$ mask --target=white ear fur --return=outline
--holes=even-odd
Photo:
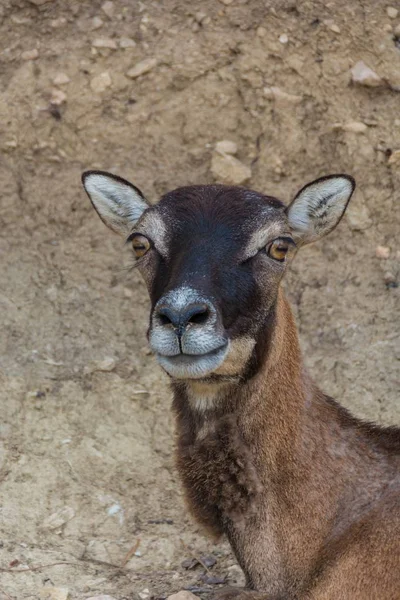
[[[116,232],[122,235],[127,235],[131,231],[133,226],[143,213],[149,206],[139,189],[134,186],[125,180],[109,173],[98,171],[88,171],[82,174],[82,182],[87,193],[94,207],[105,224]]]
[[[295,241],[299,245],[313,242],[329,233],[338,224],[344,213],[355,187],[355,182],[352,177],[345,175],[332,175],[318,179],[303,187],[286,210]]]

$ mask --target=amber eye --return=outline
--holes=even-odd
[[[136,258],[139,258],[145,255],[150,248],[151,246],[150,241],[145,236],[141,235],[135,235],[132,239],[132,245]]]
[[[286,256],[289,249],[289,245],[290,245],[288,241],[284,239],[278,239],[273,241],[271,245],[268,247],[267,252],[268,256],[269,256],[275,260],[282,262],[284,261]]]

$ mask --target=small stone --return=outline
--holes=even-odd
[[[275,100],[279,104],[285,105],[286,104],[299,104],[302,100],[302,96],[298,95],[291,94],[284,91],[277,87],[271,86],[273,87],[265,87],[263,90],[265,96],[270,99]]]
[[[368,128],[366,124],[362,122],[354,121],[350,121],[346,123],[342,126],[342,130],[354,133],[364,133]]]
[[[37,49],[31,49],[33,50],[29,50],[22,52],[21,57],[22,59],[27,61],[36,59],[39,57],[39,53]]]
[[[351,76],[353,83],[368,87],[379,87],[385,85],[384,81],[370,68],[362,61],[358,61],[351,70]]]
[[[96,595],[98,596],[93,596],[86,599],[88,600],[116,600],[115,598],[109,595]]]
[[[221,154],[235,155],[236,154],[238,149],[236,143],[232,141],[228,140],[223,140],[218,142],[217,142],[215,146],[215,150]]]
[[[110,38],[98,38],[94,40],[93,39],[92,45],[93,47],[98,48],[117,49],[117,42],[114,40]]]
[[[383,30],[386,32],[391,33],[393,30],[393,28],[391,24],[390,23],[386,23],[383,27]]]
[[[340,28],[339,27],[339,26],[334,23],[330,25],[329,29],[334,32],[338,34],[342,33],[341,32]]]
[[[123,293],[124,297],[127,298],[132,298],[133,296],[133,292],[132,290],[128,288],[124,288]]]
[[[40,6],[44,4],[55,0],[27,0],[32,4],[33,4],[37,6]]]
[[[220,182],[232,185],[240,185],[251,178],[251,169],[247,166],[231,155],[215,152],[213,155],[211,165],[211,171],[215,179]]]
[[[391,165],[399,165],[400,167],[400,150],[397,150],[393,151],[388,160],[388,164]]]
[[[126,37],[122,37],[121,39],[120,37],[119,44],[120,48],[126,49],[127,48],[132,48],[136,46],[136,42],[131,38]]]
[[[84,368],[84,374],[88,374],[92,373],[96,371],[110,372],[114,370],[117,363],[114,357],[107,357],[102,360],[96,361],[92,361],[89,365]]]
[[[134,79],[149,72],[151,70],[157,65],[157,60],[154,58],[148,58],[138,63],[127,72],[127,76]]]
[[[192,592],[183,590],[178,592],[167,597],[167,600],[199,600],[199,597],[195,595]]]
[[[386,284],[388,285],[396,283],[396,278],[394,274],[392,272],[388,271],[384,273],[384,277],[383,277]]]
[[[256,32],[258,37],[262,38],[266,37],[267,33],[267,29],[261,26],[257,28]]]
[[[104,21],[98,16],[96,16],[92,18],[91,23],[91,30],[94,31],[102,27],[104,23]]]
[[[40,598],[43,600],[68,600],[69,596],[69,590],[66,588],[60,588],[47,586],[40,589]]]
[[[50,105],[51,104],[55,106],[59,106],[66,102],[67,96],[63,91],[57,89],[53,89],[51,93],[50,101]]]
[[[389,247],[381,246],[377,246],[376,249],[375,253],[377,258],[384,260],[388,259],[390,255],[390,249]]]
[[[92,78],[90,85],[93,92],[100,93],[104,92],[107,88],[111,86],[112,82],[111,78],[108,72],[104,72]]]
[[[43,523],[43,528],[52,530],[60,528],[62,526],[72,519],[75,515],[75,512],[73,508],[68,506],[65,506],[51,515],[45,519]]]
[[[233,0],[219,0],[221,3],[227,6],[228,6],[233,3]]]
[[[56,85],[64,85],[70,82],[70,79],[67,74],[60,72],[53,78],[53,83]]]
[[[113,2],[111,1],[107,1],[103,3],[101,7],[102,10],[106,15],[109,19],[112,19],[114,15],[115,7]]]
[[[287,44],[289,40],[287,34],[281,34],[278,39],[279,39],[279,42],[283,44]]]
[[[150,596],[150,592],[148,588],[146,588],[139,592],[138,594],[141,599],[142,600],[147,600]]]
[[[400,24],[399,24],[395,27],[394,32],[396,36],[400,36]]]
[[[399,13],[398,9],[397,9],[393,7],[387,7],[387,13],[388,17],[392,19],[396,19]]]
[[[245,579],[243,571],[242,571],[238,565],[234,564],[227,568],[228,574],[228,580],[230,583],[234,583],[240,585],[244,585]]]
[[[196,21],[198,24],[202,24],[203,22],[207,17],[206,13],[200,11],[196,13],[194,17]]]
[[[59,17],[61,18],[54,19],[50,21],[50,23],[51,27],[55,29],[60,28],[66,25],[67,23],[67,19],[64,17]]]

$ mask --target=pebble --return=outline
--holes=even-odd
[[[98,29],[102,27],[104,23],[104,21],[98,16],[96,16],[92,18],[91,23],[91,30],[93,31]]]
[[[251,169],[233,156],[226,154],[222,154],[218,152],[214,152],[211,163],[211,171],[215,179],[220,182],[232,185],[240,185],[242,184],[251,178]]]
[[[69,521],[75,516],[75,512],[73,508],[68,506],[65,506],[48,517],[44,520],[43,524],[43,528],[52,530],[53,529],[58,529]]]
[[[127,37],[122,37],[121,39],[120,37],[119,44],[120,48],[132,48],[136,46],[136,42],[132,39]]]
[[[400,36],[400,24],[399,24],[395,27],[394,32],[396,36]]]
[[[66,588],[62,588],[46,586],[40,590],[40,598],[43,600],[68,600],[69,596],[69,590]]]
[[[84,368],[84,373],[87,374],[97,371],[110,372],[114,370],[116,366],[117,362],[114,357],[107,357],[102,360],[96,361],[92,361],[92,363]]]
[[[117,42],[114,40],[110,38],[98,38],[92,41],[92,46],[96,48],[100,48],[117,49]]]
[[[266,37],[267,33],[267,29],[261,26],[259,27],[258,27],[256,31],[257,35],[257,36],[262,38]]]
[[[88,600],[116,600],[115,598],[109,595],[96,595],[98,596],[93,596],[89,598],[86,599]]]
[[[50,101],[50,105],[51,104],[55,106],[59,106],[63,104],[67,99],[67,95],[61,90],[57,89],[53,89],[51,93]]]
[[[55,0],[27,0],[32,4],[38,6],[40,6],[46,3],[54,1]]]
[[[392,272],[388,271],[384,273],[384,277],[383,277],[386,284],[392,284],[396,283],[396,278],[394,274]]]
[[[228,6],[233,3],[233,0],[219,0],[221,3],[227,6]]]
[[[167,597],[167,600],[198,600],[198,596],[194,595],[192,592],[183,590],[178,592]]]
[[[148,600],[146,599],[150,597],[150,592],[148,588],[146,588],[139,592],[138,595],[141,599],[142,600]]]
[[[358,61],[351,70],[351,77],[353,82],[360,85],[368,87],[379,87],[385,85],[384,81],[369,67],[362,61]]]
[[[61,18],[54,19],[50,21],[50,23],[51,27],[56,29],[65,26],[67,23],[67,19],[64,17],[59,17]]]
[[[225,154],[234,155],[237,153],[238,148],[236,143],[232,141],[228,140],[224,140],[217,142],[215,146],[215,150],[221,154]]]
[[[400,150],[396,150],[394,151],[393,151],[388,160],[388,164],[393,165],[400,165]]]
[[[279,42],[283,44],[287,44],[289,40],[287,34],[281,34],[278,39],[279,39]]]
[[[112,82],[111,78],[108,72],[104,72],[92,78],[90,85],[93,92],[100,93],[104,92],[107,88],[111,86]]]
[[[381,246],[377,246],[376,249],[375,253],[377,258],[384,260],[388,259],[390,256],[390,249],[389,247]]]
[[[271,86],[273,87],[265,87],[263,90],[264,94],[267,98],[275,100],[279,104],[299,104],[302,100],[302,96],[298,95],[291,94],[284,91],[277,87]]]
[[[114,15],[115,9],[114,3],[112,1],[108,0],[109,1],[104,2],[101,7],[102,10],[106,15],[109,19],[112,19]]]
[[[31,49],[33,50],[29,50],[22,52],[21,57],[22,59],[27,61],[36,59],[39,57],[39,53],[37,49]]]
[[[392,19],[396,19],[399,13],[398,9],[397,9],[393,7],[387,7],[387,13],[388,17]]]
[[[157,60],[154,58],[148,58],[138,63],[127,72],[127,76],[133,79],[145,74],[152,70],[157,64]]]
[[[70,82],[70,79],[67,74],[60,72],[61,73],[57,73],[53,79],[53,83],[56,85],[64,85]]]
[[[345,131],[346,131],[354,133],[364,133],[368,128],[366,124],[362,122],[354,121],[349,121],[339,127]]]
[[[338,34],[342,33],[341,32],[341,31],[338,25],[337,25],[333,23],[333,24],[329,26],[329,29],[334,32]]]
[[[244,585],[245,579],[243,571],[242,571],[238,565],[234,564],[227,568],[228,574],[228,580],[230,583],[234,583],[240,585]]]

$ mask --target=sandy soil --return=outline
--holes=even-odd
[[[288,201],[301,185],[322,174],[345,171],[355,176],[359,188],[346,218],[328,239],[301,252],[286,282],[298,321],[306,362],[322,387],[359,415],[383,423],[399,422],[396,381],[400,351],[398,340],[399,255],[394,238],[399,235],[400,143],[400,59],[398,44],[400,17],[389,18],[386,1],[294,1],[268,2],[255,0],[131,1],[78,1],[3,0],[0,7],[0,331],[0,598],[18,600],[44,597],[43,586],[66,587],[72,600],[108,593],[118,600],[156,598],[189,586],[205,590],[217,587],[201,580],[204,568],[185,569],[180,563],[193,556],[213,555],[217,561],[211,576],[241,579],[226,542],[215,544],[206,538],[186,512],[173,462],[173,425],[167,381],[148,354],[145,337],[148,303],[143,283],[127,267],[127,255],[120,241],[102,226],[80,186],[80,172],[86,168],[104,168],[130,179],[154,201],[164,191],[180,185],[214,181],[210,168],[213,149],[217,140],[228,139],[238,143],[238,159],[253,169],[249,185]],[[350,84],[350,69],[361,59],[386,82],[374,89]],[[157,61],[148,72],[132,80],[126,72],[147,57]],[[388,258],[377,258],[376,246],[387,247]],[[271,94],[271,85],[290,95]]]

